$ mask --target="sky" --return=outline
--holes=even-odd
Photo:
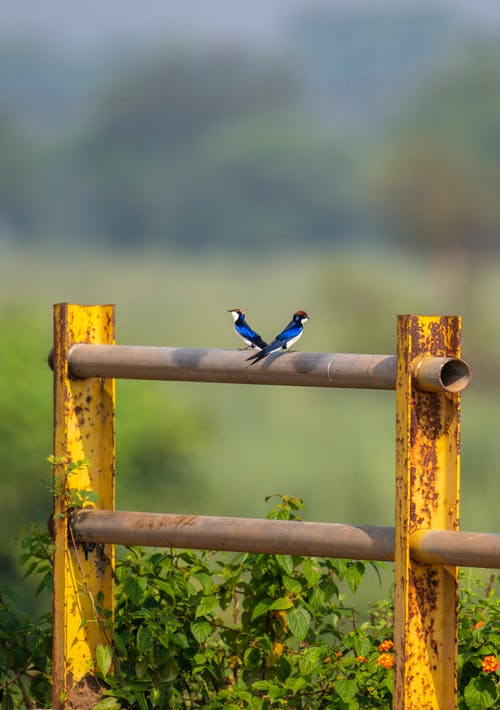
[[[84,4],[63,0],[4,0],[0,5],[0,33],[10,37],[32,35],[75,47],[87,48],[91,45],[111,41],[170,35],[181,39],[183,35],[208,40],[218,40],[229,38],[245,41],[268,43],[279,35],[280,29],[291,15],[313,4],[310,0],[237,0],[149,0],[140,3],[123,0],[88,0]],[[496,0],[429,0],[428,5],[459,8],[467,22],[477,23],[485,27],[500,19],[500,3]],[[342,6],[367,5],[374,7],[414,5],[414,0],[372,0],[368,3],[361,0],[316,0],[316,5]]]

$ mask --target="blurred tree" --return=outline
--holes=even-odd
[[[156,55],[131,66],[119,76],[115,76],[96,99],[92,120],[69,156],[68,163],[75,177],[70,183],[68,222],[77,215],[80,231],[106,236],[118,243],[171,239],[175,236],[170,209],[178,194],[176,185],[178,173],[196,169],[192,156],[198,141],[216,126],[229,123],[239,118],[281,106],[289,106],[296,91],[292,77],[279,65],[254,59],[238,52],[181,53]]]
[[[2,157],[0,164],[0,229],[18,240],[29,240],[36,228],[36,223],[39,216],[40,202],[41,173],[40,150],[38,142],[28,135],[19,124],[19,118],[14,113],[0,113],[0,153]]]
[[[356,126],[371,130],[396,112],[401,101],[414,87],[419,86],[432,69],[448,56],[457,39],[457,13],[441,4],[417,3],[315,3],[310,5],[304,4],[292,19],[290,30],[290,54],[296,69],[308,88],[310,100],[350,127]]]
[[[232,52],[202,54],[168,54],[143,63],[109,85],[96,103],[92,123],[75,145],[61,174],[60,193],[66,196],[57,206],[66,212],[66,225],[75,224],[80,233],[93,234],[119,244],[166,243],[187,247],[288,243],[306,238],[313,242],[337,239],[349,230],[356,212],[350,151],[341,148],[302,113],[299,88],[289,70],[280,63]]]
[[[469,254],[500,247],[500,128],[500,52],[492,48],[473,52],[453,70],[426,87],[403,119],[395,142],[391,149],[386,174],[380,179],[380,191],[384,213],[398,236],[412,245],[444,250],[454,248]]]
[[[356,201],[354,168],[350,152],[339,145],[329,136],[285,114],[236,122],[212,132],[199,142],[195,155],[177,172],[170,212],[172,228],[184,246],[194,247],[216,244],[250,248],[298,243],[321,243],[346,240],[355,229]]]

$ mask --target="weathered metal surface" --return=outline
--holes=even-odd
[[[68,371],[68,352],[74,341],[92,343],[112,343],[114,339],[114,308],[110,306],[79,306],[58,303],[54,308],[54,341],[53,358],[54,380],[54,452],[57,462],[54,469],[54,506],[53,525],[55,545],[54,567],[53,630],[53,707],[58,710],[65,707],[67,692],[92,669],[97,643],[106,643],[106,636],[100,623],[96,620],[95,605],[99,596],[99,605],[112,610],[113,586],[113,549],[109,544],[84,553],[83,549],[73,545],[68,519],[71,508],[82,497],[77,491],[94,491],[98,497],[96,506],[109,509],[114,507],[114,413],[115,405],[114,380],[100,378],[76,379],[70,377]],[[70,472],[70,465],[86,459],[85,465]]]
[[[106,377],[161,380],[169,380],[321,387],[375,389],[390,390],[396,387],[396,358],[392,355],[282,352],[270,356],[260,363],[250,366],[246,360],[249,351],[118,345],[113,346],[76,344],[71,349],[69,357],[70,372],[76,377]],[[423,363],[418,363],[415,373],[419,388],[423,390],[458,391],[466,387],[472,377],[467,363],[455,358],[431,358]]]
[[[456,530],[458,526],[459,436],[459,392],[418,392],[412,379],[415,363],[428,356],[460,358],[460,319],[455,317],[398,316],[398,370],[396,404],[397,415],[395,561],[395,667],[394,708],[410,710],[448,710],[456,707],[457,601],[457,569],[453,566],[420,564],[412,560],[410,553],[412,533],[418,529]]]
[[[226,517],[199,516],[118,511],[82,510],[74,513],[72,519],[73,532],[77,540],[88,543],[107,542],[118,544],[235,551],[274,554],[287,554],[392,561],[394,557],[394,529],[389,527],[374,527],[308,522]]]
[[[474,532],[435,530],[416,530],[411,535],[411,556],[416,562],[444,565],[457,565],[461,566],[500,569],[500,534]]]
[[[104,543],[197,549],[205,549],[272,554],[289,554],[369,560],[394,561],[394,527],[362,526],[315,522],[283,521],[243,518],[84,509],[76,511],[71,516],[73,534],[77,542],[95,544]],[[435,530],[416,530],[410,537],[410,555],[414,561],[429,564],[500,568],[500,534]]]

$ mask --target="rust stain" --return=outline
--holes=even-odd
[[[417,564],[409,559],[409,536],[414,529],[446,526],[455,527],[453,512],[458,502],[455,485],[457,472],[459,395],[416,391],[408,379],[414,359],[427,355],[459,357],[460,323],[459,318],[404,316],[398,320],[398,366],[396,440],[398,474],[396,484],[396,589],[395,596],[396,620],[395,639],[398,651],[395,673],[394,707],[404,707],[419,710],[423,708],[452,707],[455,701],[454,682],[456,667],[456,619],[449,613],[456,601],[456,581],[450,584],[440,567]]]

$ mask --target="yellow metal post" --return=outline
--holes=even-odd
[[[445,356],[460,357],[461,322],[459,317],[398,316],[398,350],[396,442],[395,599],[395,661],[394,708],[410,710],[450,710],[456,707],[457,611],[457,567],[451,566],[420,564],[410,559],[410,538],[413,531],[420,529],[458,530],[459,480],[459,428],[460,394],[447,392],[421,392],[414,384],[424,356]]]
[[[67,707],[79,681],[92,672],[97,643],[109,643],[106,627],[112,613],[114,559],[112,545],[83,546],[74,544],[67,520],[73,507],[90,506],[105,509],[114,509],[114,429],[115,395],[114,380],[101,378],[75,379],[68,376],[68,358],[70,346],[77,342],[105,344],[114,342],[114,306],[76,306],[62,303],[54,306],[54,340],[53,359],[54,381],[54,509],[53,524],[55,545],[53,613],[53,709]]]

